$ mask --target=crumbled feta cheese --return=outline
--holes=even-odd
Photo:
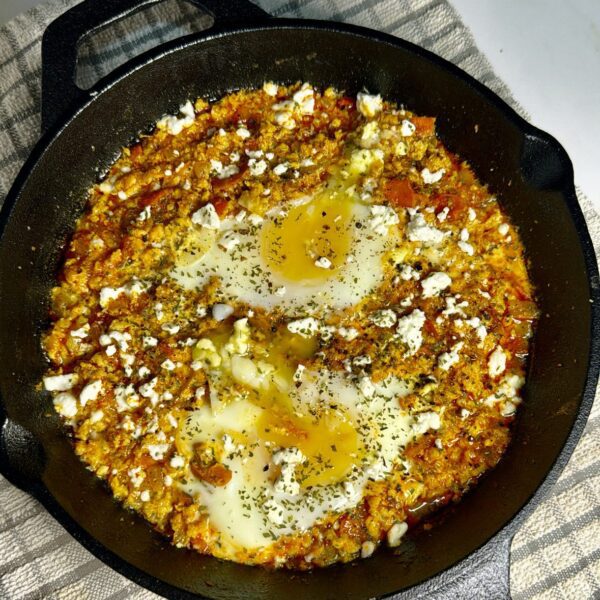
[[[176,469],[183,468],[185,465],[185,459],[181,456],[176,454],[171,458],[170,463],[169,463],[171,467]]]
[[[114,390],[115,399],[117,404],[117,411],[120,412],[128,411],[139,406],[139,397],[132,384],[125,386],[117,386]]]
[[[234,164],[224,166],[221,161],[213,159],[210,160],[211,168],[211,172],[219,179],[226,179],[235,175],[239,172],[239,168]]]
[[[258,160],[254,158],[251,158],[248,162],[249,172],[250,170],[251,175],[255,176],[259,176],[263,174],[266,170],[268,166],[267,162],[264,159]]]
[[[444,207],[437,215],[437,219],[441,222],[445,221],[450,211],[449,207]]]
[[[189,127],[194,123],[195,113],[192,103],[188,100],[184,105],[180,106],[179,111],[183,116],[179,117],[171,115],[166,115],[157,122],[157,127],[160,129],[165,130],[172,135],[178,135],[185,128]]]
[[[491,354],[488,361],[488,369],[490,377],[495,378],[502,374],[506,368],[506,362],[507,358],[501,346],[497,345],[493,352]]]
[[[371,118],[377,115],[383,109],[383,102],[380,95],[372,95],[360,92],[357,95],[357,107],[360,113],[367,118]]]
[[[71,337],[72,337],[79,339],[85,339],[89,334],[90,327],[89,323],[86,323],[86,324],[79,328],[70,332]]]
[[[369,225],[374,232],[380,235],[386,235],[389,227],[399,223],[399,217],[392,207],[381,205],[374,205],[370,207],[370,216]]]
[[[366,558],[370,557],[373,553],[375,551],[376,547],[375,543],[371,541],[364,541],[361,547],[361,558]]]
[[[277,451],[272,457],[272,462],[276,465],[280,467],[280,475],[274,484],[274,490],[278,493],[288,495],[297,495],[300,491],[300,484],[296,479],[295,469],[297,465],[307,461],[304,455],[297,447],[290,447]]]
[[[263,91],[268,95],[273,97],[277,95],[278,91],[278,87],[275,83],[271,82],[265,82],[263,85]]]
[[[390,309],[383,309],[376,311],[370,315],[370,319],[372,323],[379,327],[384,328],[392,327],[396,323],[397,317],[394,311]]]
[[[134,279],[130,282],[117,288],[104,287],[100,290],[99,301],[101,307],[106,307],[110,301],[116,299],[122,294],[129,296],[140,294],[148,290],[149,285]]]
[[[359,333],[356,329],[352,327],[349,328],[343,327],[338,328],[338,333],[341,338],[347,341],[352,341],[358,337]]]
[[[315,101],[314,94],[314,90],[308,83],[304,83],[300,89],[293,96],[294,101],[298,107],[301,114],[312,114],[314,111]]]
[[[193,224],[199,225],[208,229],[220,229],[220,219],[213,204],[209,203],[193,213],[191,219]]]
[[[438,358],[438,367],[443,370],[447,371],[454,365],[458,363],[460,359],[459,352],[462,348],[464,344],[463,342],[459,342],[451,348],[450,352],[445,352],[441,354]]]
[[[366,124],[363,128],[359,144],[363,148],[372,148],[378,144],[380,140],[380,132],[379,127],[376,121],[371,121]]]
[[[252,136],[250,132],[247,128],[243,127],[239,127],[236,131],[237,136],[238,136],[243,139],[246,139]]]
[[[275,289],[274,294],[281,297],[285,295],[287,290],[285,286],[282,286]]]
[[[114,344],[110,344],[105,348],[106,355],[110,357],[116,354],[117,350],[116,346]]]
[[[436,245],[441,243],[445,236],[444,232],[428,224],[423,215],[417,211],[414,211],[407,226],[407,236],[410,241],[423,243],[427,245]]]
[[[280,163],[273,168],[273,173],[278,176],[279,176],[283,175],[287,171],[289,167],[288,163]]]
[[[166,323],[161,326],[161,330],[165,331],[170,334],[173,335],[177,334],[180,330],[180,326],[176,324],[170,323]]]
[[[326,257],[321,257],[317,260],[316,260],[314,264],[318,267],[324,269],[330,269],[332,266],[332,262]]]
[[[61,392],[53,398],[53,404],[56,411],[62,416],[66,418],[74,418],[78,411],[77,400],[70,392]]]
[[[404,265],[401,269],[399,274],[401,278],[406,281],[413,280],[418,281],[420,278],[420,273],[410,265]]]
[[[414,418],[414,422],[412,426],[412,430],[415,435],[418,436],[422,435],[431,429],[438,430],[441,426],[441,422],[440,415],[434,411],[428,411],[417,414]]]
[[[509,231],[509,227],[508,224],[504,223],[502,223],[498,228],[500,235],[505,236],[507,235]]]
[[[117,195],[120,200],[125,200],[127,199],[127,195],[124,191],[120,190]]]
[[[421,283],[423,291],[423,298],[428,298],[436,296],[442,291],[450,286],[452,282],[451,278],[447,274],[440,272],[435,272],[422,281]]]
[[[99,394],[102,389],[102,383],[99,379],[86,385],[81,391],[79,398],[81,405],[84,406],[88,403],[87,402],[96,400]]]
[[[396,547],[400,545],[402,538],[408,529],[408,525],[404,522],[395,522],[389,530],[387,534],[387,542],[390,547]]]
[[[473,256],[474,254],[474,248],[470,243],[462,241],[458,241],[458,247],[469,256]]]
[[[407,137],[412,136],[416,130],[416,126],[410,121],[406,119],[405,118],[402,122],[400,131],[402,136]]]
[[[469,305],[467,301],[458,302],[459,296],[454,297],[450,296],[445,299],[446,305],[446,309],[441,312],[447,316],[458,315],[462,317],[466,318],[466,315],[463,309]]]
[[[141,467],[134,467],[136,468],[128,469],[127,473],[132,483],[135,488],[139,488],[147,475],[142,471]]]
[[[420,348],[423,340],[422,329],[426,319],[424,312],[416,308],[413,312],[398,319],[398,324],[396,330],[400,340],[408,347],[407,356],[414,355]]]
[[[234,308],[227,304],[219,303],[215,303],[212,308],[212,315],[215,320],[220,322],[226,319],[233,314]]]
[[[315,336],[318,332],[320,328],[320,322],[316,319],[312,317],[306,317],[308,318],[301,319],[288,323],[287,328],[290,332],[300,335],[303,337],[307,338]]]
[[[474,221],[476,218],[476,214],[475,210],[471,207],[469,207],[468,212],[468,217],[469,221]]]
[[[104,416],[104,412],[101,410],[96,410],[91,413],[90,418],[90,424],[94,424],[101,421],[102,420]]]
[[[148,453],[154,460],[158,461],[163,459],[165,454],[170,448],[170,444],[166,443],[161,444],[150,444],[146,446]]]
[[[71,389],[76,384],[78,377],[76,373],[72,373],[68,374],[64,374],[52,376],[47,376],[43,378],[44,388],[48,391],[66,391]]]
[[[406,143],[402,141],[398,141],[395,146],[394,151],[395,155],[400,157],[406,155],[408,151],[408,148]]]
[[[425,184],[433,184],[439,182],[442,178],[445,173],[445,169],[442,168],[437,171],[432,173],[428,168],[424,168],[421,172],[421,176]]]
[[[140,500],[143,502],[148,502],[150,499],[151,498],[150,493],[148,490],[143,490],[140,495]]]
[[[143,346],[146,348],[155,347],[158,343],[158,339],[151,336],[144,336],[142,339]]]
[[[175,363],[171,360],[169,359],[165,359],[161,364],[161,368],[162,368],[169,371],[173,371],[176,367]]]
[[[303,374],[306,369],[305,365],[299,364],[298,365],[293,375],[293,381],[296,382],[300,382],[302,379]]]

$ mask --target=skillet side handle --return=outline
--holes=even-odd
[[[43,35],[42,42],[42,134],[46,131],[70,108],[83,103],[91,97],[91,92],[80,89],[75,82],[78,48],[83,38],[144,8],[156,4],[159,0],[85,0],[58,17],[48,26]],[[214,19],[214,25],[218,26],[237,21],[247,23],[267,19],[269,15],[247,0],[186,0],[209,13]]]

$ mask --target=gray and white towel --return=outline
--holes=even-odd
[[[584,434],[572,458],[557,484],[516,536],[511,550],[511,591],[515,599],[544,598],[565,598],[576,600],[600,597],[600,403],[597,399]],[[77,542],[35,501],[0,477],[0,598],[9,600],[47,598],[69,600],[148,599],[157,597],[116,573],[95,558]],[[448,59],[470,73],[523,113],[509,91],[474,44],[473,39],[447,0],[257,0],[260,6],[275,16],[311,18],[352,22],[396,35],[422,46]],[[21,15],[0,29],[0,203],[4,199],[20,167],[38,139],[40,130],[40,44],[43,31],[52,20],[79,0],[55,0]],[[166,1],[92,37],[81,47],[78,75],[78,82],[85,87],[136,54],[167,40],[205,28],[210,21],[191,5],[175,0]],[[589,201],[579,197],[597,250],[600,239],[600,220]]]

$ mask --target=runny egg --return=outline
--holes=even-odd
[[[290,362],[288,353],[272,350],[267,357],[236,354],[235,344],[223,340],[211,348],[219,357],[207,371],[210,393],[209,402],[192,412],[182,424],[177,441],[179,452],[188,458],[191,472],[181,487],[207,510],[210,525],[220,534],[221,543],[231,552],[264,548],[282,536],[307,530],[326,515],[350,509],[361,501],[368,481],[384,479],[398,462],[406,445],[427,430],[440,427],[437,413],[412,414],[400,408],[398,399],[413,390],[413,383],[393,376],[375,384],[370,380],[324,369],[318,372],[305,369],[297,362]],[[204,474],[211,468],[226,475],[216,482]]]
[[[222,302],[240,301],[269,310],[280,308],[287,314],[312,314],[341,309],[358,303],[381,283],[384,277],[384,257],[393,247],[397,238],[397,216],[388,207],[364,205],[353,193],[338,192],[328,189],[275,208],[262,217],[255,215],[231,217],[218,221],[218,227],[194,226],[180,248],[178,263],[171,276],[187,289],[201,289],[213,278],[220,279],[219,296]]]

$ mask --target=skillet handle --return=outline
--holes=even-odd
[[[70,108],[81,104],[90,98],[93,93],[79,88],[75,82],[78,47],[83,38],[144,8],[156,4],[161,0],[85,0],[64,13],[52,22],[44,32],[42,40],[42,132],[46,131]],[[214,28],[237,21],[247,23],[251,21],[265,20],[269,15],[247,0],[186,0],[209,13],[214,19]]]

